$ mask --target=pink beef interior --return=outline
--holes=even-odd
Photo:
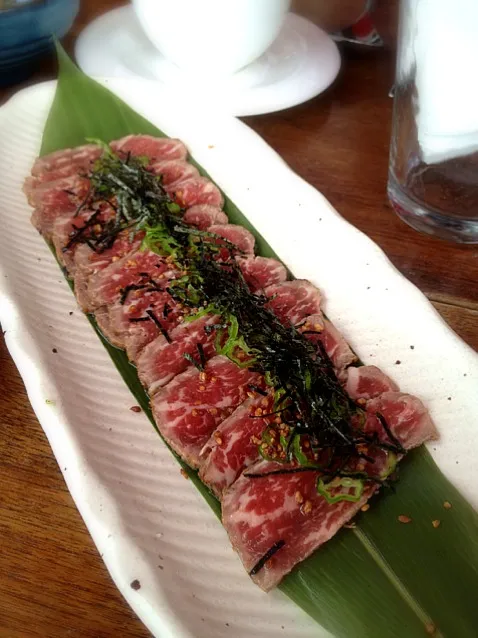
[[[152,399],[153,412],[160,431],[173,448],[193,467],[199,467],[200,452],[217,426],[235,410],[247,397],[248,384],[261,383],[260,375],[245,368],[240,368],[224,356],[217,356],[207,362],[204,372],[192,368],[175,377],[166,387],[158,392]]]

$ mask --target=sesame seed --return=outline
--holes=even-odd
[[[206,381],[206,373],[204,372],[200,372],[199,377],[200,381]]]
[[[367,503],[368,504],[364,504],[361,508],[361,511],[364,512],[368,511],[370,509],[370,505]]]
[[[216,415],[217,413],[217,409],[213,407],[209,409],[209,413],[212,415]]]
[[[264,397],[261,402],[262,406],[267,407],[269,402],[269,399],[266,397]]]
[[[300,491],[296,491],[295,494],[295,499],[298,504],[302,504],[304,499]]]
[[[198,411],[195,409],[193,409],[191,413],[194,417],[198,415]]]
[[[440,525],[440,520],[437,519],[432,521],[432,525],[434,528],[438,528]]]
[[[452,508],[452,504],[450,502],[446,501],[445,501],[443,505],[444,508],[448,510]]]
[[[410,517],[406,515],[399,515],[398,517],[398,521],[402,523],[407,524],[411,522],[412,521],[411,517]]]
[[[140,413],[141,411],[141,410],[140,406],[136,405],[130,407],[130,411],[131,411],[135,413]]]
[[[432,623],[428,623],[425,627],[426,633],[431,636],[437,635],[436,634],[436,626]]]
[[[255,411],[255,415],[257,416],[261,416],[263,412],[264,411],[260,408],[257,408]]]
[[[303,506],[303,510],[304,514],[309,514],[312,510],[312,505],[311,501],[307,500],[304,504]]]
[[[222,445],[223,441],[219,434],[217,433],[215,433],[214,437],[216,442],[218,445]]]
[[[187,472],[184,468],[181,468],[180,471],[181,475],[186,479],[189,479],[189,476]]]
[[[199,391],[203,392],[204,390],[205,392],[206,387],[204,385],[200,385],[202,386],[199,386]]]

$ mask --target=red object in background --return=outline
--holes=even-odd
[[[369,0],[364,12],[357,21],[350,27],[331,35],[336,41],[344,41],[368,46],[379,47],[383,46],[383,41],[376,28],[372,19],[371,14],[374,4],[374,0]]]

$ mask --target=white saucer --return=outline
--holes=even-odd
[[[259,59],[235,74],[219,80],[208,76],[207,72],[200,76],[188,74],[166,59],[150,42],[141,28],[131,6],[125,6],[108,12],[94,21],[82,32],[77,41],[75,53],[80,67],[90,75],[104,77],[140,77],[161,82],[179,90],[188,99],[207,101],[224,111],[240,116],[261,114],[281,110],[301,103],[323,92],[334,80],[339,72],[341,61],[337,46],[325,32],[307,20],[294,14],[288,14],[278,38]]]

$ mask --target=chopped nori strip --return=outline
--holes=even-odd
[[[71,234],[70,232],[69,240],[66,245],[62,249],[62,251],[65,252],[70,249],[73,245],[79,241],[90,227],[96,223],[99,215],[99,211],[95,211],[85,222],[82,227],[78,227],[72,224],[73,230]]]
[[[88,202],[90,200],[92,189],[91,184],[86,195],[82,201],[81,201],[76,210],[73,216],[73,217],[77,217],[78,215]]]
[[[243,473],[244,478],[256,479],[263,478],[270,476],[289,474],[294,474],[308,472],[322,472],[321,468],[312,466],[310,467],[299,466],[297,467],[288,468],[273,470],[261,473]]]
[[[197,343],[197,348],[199,355],[200,360],[203,370],[206,364],[206,359],[203,346],[201,343]]]
[[[129,293],[135,290],[141,290],[162,292],[164,290],[152,280],[148,281],[149,282],[138,284],[131,284],[122,289],[122,293],[119,301],[122,306],[125,303]]]
[[[374,458],[362,452],[358,452],[357,455],[358,457],[363,459],[370,463],[375,463],[376,461]]]
[[[405,453],[407,451],[403,447],[399,440],[395,437],[387,423],[387,422],[383,415],[377,412],[376,415],[380,422],[388,437],[392,443],[401,453]]]
[[[253,384],[248,384],[248,387],[253,391],[265,397],[267,396],[267,392],[265,391],[261,388]]]
[[[154,313],[151,309],[147,309],[146,312],[149,316],[151,319],[159,329],[162,334],[165,338],[168,343],[172,343],[172,341],[169,335],[158,319]]]
[[[121,296],[119,302],[123,306],[126,301],[127,297],[130,291],[137,290],[146,288],[148,286],[145,284],[130,284],[121,290]]]
[[[91,240],[87,237],[86,238],[85,236],[84,241],[88,246],[91,250],[95,251],[95,247]]]
[[[183,357],[197,368],[200,372],[204,372],[204,365],[200,362],[197,361],[191,354],[187,353],[183,353]]]
[[[163,317],[165,318],[169,317],[168,316],[172,311],[173,310],[170,305],[166,302],[164,305],[163,310]]]
[[[249,575],[252,576],[256,575],[265,565],[285,544],[285,540],[279,540],[271,547],[249,572]]]
[[[150,321],[151,320],[149,316],[148,317],[130,318],[129,321],[133,323],[148,321]]]

